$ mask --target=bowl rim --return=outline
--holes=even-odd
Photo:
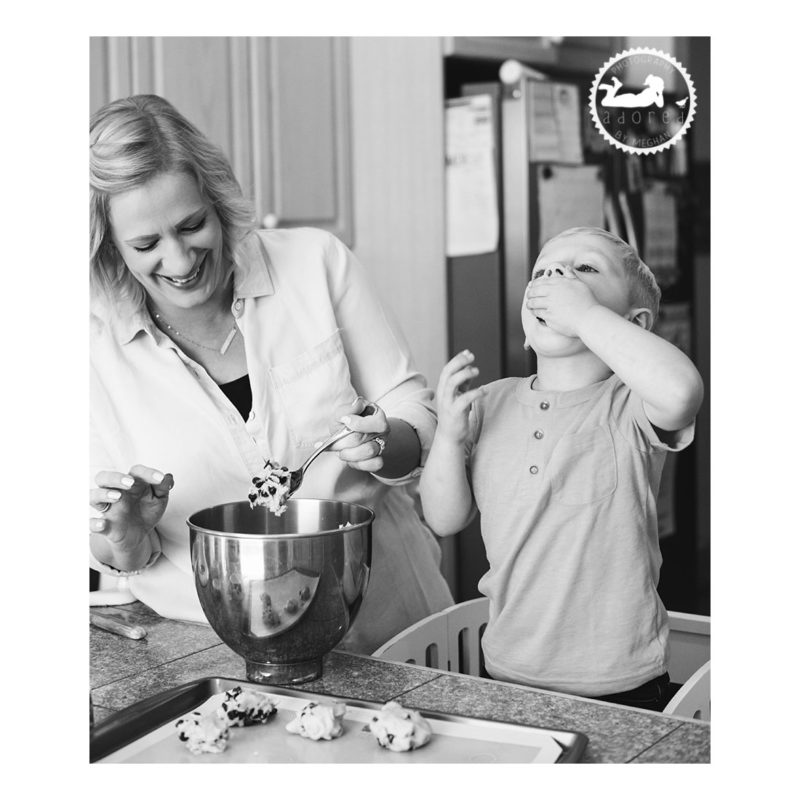
[[[340,527],[318,531],[307,532],[265,533],[229,532],[218,531],[200,526],[190,521],[193,517],[203,512],[226,506],[249,504],[247,500],[239,501],[230,501],[199,509],[188,516],[185,521],[191,533],[201,533],[222,538],[246,539],[252,541],[272,541],[284,539],[297,539],[319,537],[342,533],[346,531],[356,531],[372,525],[375,519],[375,512],[369,507],[347,501],[334,500],[329,498],[293,498],[287,502],[301,502],[306,500],[316,502],[332,502],[360,509],[367,512],[370,518],[358,523],[352,523],[346,527]]]

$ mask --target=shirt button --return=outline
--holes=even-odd
[[[547,401],[542,401],[540,404],[540,408],[543,410],[548,410],[551,404]]]
[[[539,470],[537,465],[533,465],[529,467],[529,472],[534,475],[538,473]]]
[[[534,437],[537,439],[542,439],[544,435],[543,431],[537,429],[534,433]]]
[[[237,299],[233,305],[233,311],[235,316],[238,317],[241,313],[243,304],[241,299]]]

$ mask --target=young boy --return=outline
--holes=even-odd
[[[478,587],[490,599],[490,617],[483,640],[485,664],[490,676],[552,690],[660,710],[670,680],[666,673],[667,613],[656,591],[661,560],[658,543],[656,499],[666,452],[683,450],[691,441],[704,387],[696,368],[682,352],[652,332],[661,293],[652,274],[633,249],[616,236],[597,228],[572,228],[550,239],[539,253],[521,310],[526,345],[536,352],[539,370],[532,377],[503,379],[475,389],[469,388],[479,371],[469,350],[456,355],[443,369],[437,391],[439,425],[421,480],[421,498],[426,521],[442,537],[462,530],[478,508],[489,566]]]

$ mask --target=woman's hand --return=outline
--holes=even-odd
[[[141,548],[151,532],[162,517],[167,505],[170,491],[175,484],[171,473],[164,474],[147,466],[135,465],[126,473],[111,471],[101,471],[95,478],[98,488],[90,489],[90,504],[101,513],[103,517],[90,519],[90,533],[103,535],[115,552],[129,553]]]
[[[469,350],[465,350],[452,358],[444,367],[441,373],[436,392],[438,420],[437,436],[453,444],[462,445],[468,437],[469,413],[473,401],[484,392],[483,387],[469,388],[472,381],[480,372],[474,364],[475,357]]]
[[[369,403],[363,398],[359,396],[353,404],[336,407],[333,417],[332,430],[340,429],[343,424],[354,432],[337,442],[329,449],[339,452],[339,458],[350,467],[359,470],[374,473],[384,468],[383,450],[387,447],[391,430],[386,416],[383,410],[376,406],[376,412],[365,417],[359,416]]]

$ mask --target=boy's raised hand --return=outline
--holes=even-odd
[[[463,444],[467,438],[469,412],[472,402],[484,392],[484,387],[469,388],[472,381],[480,372],[474,364],[474,355],[468,350],[464,350],[451,359],[442,370],[438,384],[436,395],[437,399],[438,421],[437,435],[441,436],[456,444]]]
[[[544,320],[551,329],[565,336],[579,337],[578,328],[581,320],[587,311],[598,302],[590,287],[579,278],[570,266],[559,267],[564,274],[537,278],[529,284],[526,296],[526,306],[538,317]]]

